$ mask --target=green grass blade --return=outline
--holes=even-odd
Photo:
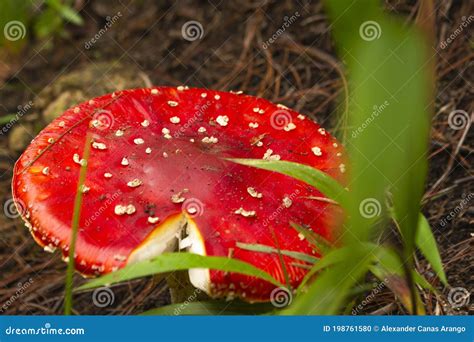
[[[64,315],[70,315],[72,311],[72,304],[73,278],[75,267],[75,261],[74,256],[80,217],[81,212],[83,195],[82,188],[85,182],[87,170],[87,166],[90,154],[91,144],[91,137],[88,133],[85,140],[85,144],[83,152],[83,160],[86,162],[81,165],[74,205],[72,223],[71,236],[69,250],[69,259],[67,267],[66,276],[64,307]]]
[[[240,242],[236,242],[236,247],[247,250],[252,251],[264,253],[278,254],[278,249],[270,246],[259,244],[249,244]],[[280,254],[291,257],[295,259],[301,260],[312,264],[319,260],[319,259],[313,256],[304,253],[286,250],[280,250]]]
[[[312,283],[307,292],[296,297],[293,304],[288,308],[282,311],[281,314],[296,315],[333,315],[338,313],[344,305],[349,292],[353,287],[366,273],[369,266],[373,261],[373,255],[366,255],[361,251],[350,248],[350,257],[344,259],[344,263],[338,263],[320,273],[317,279]]]
[[[416,245],[428,261],[435,272],[444,285],[448,286],[446,275],[444,271],[442,262],[435,238],[433,234],[429,223],[423,214],[420,214],[419,217],[418,227],[415,240]]]
[[[143,312],[141,315],[163,315],[167,316],[188,315],[213,315],[217,316],[228,315],[256,315],[267,314],[275,310],[275,307],[269,303],[259,303],[253,304],[237,301],[232,302],[220,301],[197,301],[195,302],[188,302],[168,305]]]
[[[340,184],[333,178],[324,172],[306,165],[287,161],[270,161],[258,159],[249,159],[229,158],[230,161],[243,165],[250,166],[287,175],[304,182],[314,187],[326,196],[342,205],[344,207],[347,200],[347,192],[341,184]]]
[[[228,272],[233,272],[261,278],[279,287],[283,285],[267,273],[245,262],[235,259],[223,257],[205,256],[188,253],[166,253],[149,260],[143,261],[129,265],[124,268],[96,279],[92,280],[78,288],[78,290],[90,289],[103,286],[108,286],[112,284],[160,273],[197,268],[206,268]]]
[[[334,247],[328,240],[327,240],[321,236],[298,224],[290,221],[290,225],[301,234],[302,234],[309,243],[317,249],[324,255],[328,253],[335,248]]]

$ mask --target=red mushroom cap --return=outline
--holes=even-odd
[[[74,202],[86,133],[91,132],[93,140],[86,181],[82,189],[84,193],[75,257],[77,270],[86,275],[104,274],[134,262],[152,257],[175,248],[177,239],[183,227],[187,227],[179,247],[198,254],[236,258],[254,265],[284,283],[284,272],[277,254],[240,249],[237,243],[258,244],[318,256],[309,243],[289,225],[293,222],[310,227],[314,232],[329,240],[333,239],[341,214],[338,207],[326,201],[316,201],[313,197],[325,197],[318,190],[287,176],[230,162],[224,158],[256,158],[288,160],[309,165],[340,179],[344,170],[341,148],[333,137],[311,120],[283,106],[253,96],[200,89],[157,87],[158,88],[128,90],[99,97],[70,109],[44,129],[33,141],[14,166],[13,193],[17,206],[37,242],[48,250],[60,248],[67,257]],[[243,275],[203,269],[189,270],[192,283],[214,297],[235,296],[251,301],[268,300],[275,286],[263,280]],[[283,257],[292,286],[297,286],[307,271],[288,255]]]

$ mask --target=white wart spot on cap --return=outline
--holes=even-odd
[[[178,106],[178,102],[174,101],[169,101],[167,102],[170,107],[174,107]]]
[[[151,94],[156,95],[158,94],[158,90],[156,89],[152,89],[151,92]]]
[[[125,156],[121,161],[121,165],[126,166],[130,165],[129,164],[129,162],[127,158]]]
[[[255,217],[256,215],[256,211],[252,210],[245,210],[245,209],[241,207],[233,212],[236,214],[241,215],[245,217]]]
[[[222,117],[221,115],[216,118],[216,122],[221,126],[227,126],[229,121],[229,117],[225,115],[223,116]]]
[[[132,180],[127,183],[127,186],[130,187],[134,188],[139,186],[143,184],[144,183],[140,180],[136,178]]]
[[[276,161],[280,160],[280,155],[275,154],[274,156],[273,154],[273,150],[271,149],[267,149],[267,150],[264,154],[263,159],[265,160]]]
[[[141,122],[141,126],[146,127],[148,127],[150,124],[148,120],[143,120],[145,121]]]
[[[213,143],[214,144],[218,142],[218,138],[212,136],[210,137],[204,137],[202,140],[203,143],[207,143],[209,144]]]
[[[297,117],[299,120],[304,120],[305,118],[305,116],[301,114],[298,114]]]
[[[146,154],[150,154],[152,151],[153,150],[149,147],[147,147],[145,151]]]
[[[86,164],[86,161],[85,160],[80,158],[79,154],[74,154],[73,157],[73,161],[78,164],[81,165],[81,166]]]
[[[292,122],[288,123],[284,128],[284,131],[288,132],[289,131],[296,129],[296,125]]]
[[[111,178],[113,175],[112,174],[107,172],[108,173],[104,173],[104,177],[107,178]]]
[[[247,191],[249,194],[251,196],[255,198],[261,198],[263,197],[262,193],[257,192],[254,187],[249,187],[248,186]]]
[[[107,147],[105,143],[95,142],[96,141],[92,142],[92,146],[94,149],[103,150],[107,149]]]
[[[311,149],[314,154],[314,155],[318,156],[321,156],[322,154],[321,148],[320,148],[316,146],[312,147]]]
[[[345,164],[340,163],[342,164],[339,165],[339,169],[341,173],[345,173],[346,172],[346,168]]]
[[[118,130],[115,132],[115,136],[120,137],[124,135],[124,131],[120,130]]]
[[[256,123],[250,122],[249,125],[250,128],[256,128],[260,125],[257,123]]]
[[[285,208],[290,208],[293,202],[288,196],[286,196],[282,199],[282,203]]]
[[[170,122],[174,124],[178,124],[180,122],[180,118],[176,116],[174,116],[170,118]]]
[[[144,140],[141,138],[136,138],[135,137],[134,142],[136,145],[140,145],[144,143]]]
[[[114,209],[115,214],[120,216],[125,214],[130,215],[136,212],[136,209],[134,205],[133,204],[129,204],[127,205],[116,205]]]
[[[215,100],[219,100],[220,99],[220,95],[216,94],[214,97]]]
[[[324,128],[319,128],[318,131],[321,135],[326,135],[326,132]]]
[[[200,127],[198,130],[199,133],[203,133],[207,131],[205,127]]]
[[[148,216],[148,221],[150,224],[154,224],[158,222],[159,222],[160,218],[158,217],[154,217],[150,216],[149,218]]]

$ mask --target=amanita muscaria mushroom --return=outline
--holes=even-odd
[[[281,282],[285,284],[284,272],[277,253],[267,253],[240,248],[237,243],[256,244],[318,256],[307,241],[290,226],[290,222],[305,225],[328,240],[334,239],[341,213],[338,207],[329,201],[317,200],[325,196],[309,185],[284,175],[233,163],[225,158],[252,158],[294,161],[320,169],[337,179],[341,179],[345,170],[341,147],[333,137],[317,124],[292,110],[263,99],[241,94],[182,87],[158,87],[123,91],[99,97],[69,109],[40,133],[19,159],[14,169],[13,192],[17,207],[36,241],[47,250],[61,249],[65,258],[68,252],[74,203],[86,134],[90,132],[93,139],[86,180],[83,186],[83,202],[76,248],[75,268],[84,275],[97,275],[107,273],[176,248],[177,237],[182,233],[179,249],[203,255],[235,258],[249,263],[267,272]],[[203,269],[192,269],[189,273],[192,284],[214,297],[233,296],[252,301],[268,301],[274,285],[260,279],[239,274]],[[283,256],[292,286],[297,286],[307,271],[298,260]]]

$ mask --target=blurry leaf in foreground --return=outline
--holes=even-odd
[[[99,278],[92,280],[76,289],[79,290],[84,290],[112,284],[155,274],[195,268],[206,268],[223,271],[239,273],[263,279],[277,286],[283,286],[267,273],[257,268],[252,265],[239,260],[223,257],[204,256],[190,253],[166,253],[152,259],[135,263],[127,266],[115,272],[107,274]]]

